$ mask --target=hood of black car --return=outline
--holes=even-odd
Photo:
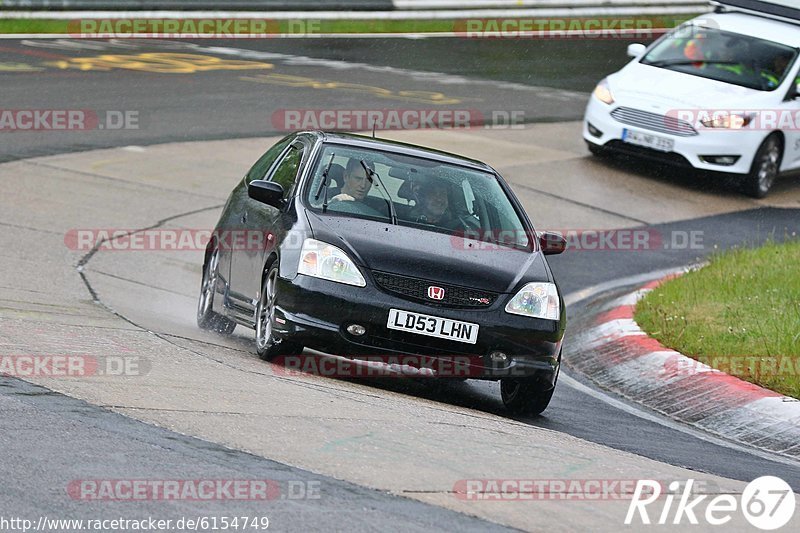
[[[535,253],[468,240],[456,236],[410,227],[369,220],[307,212],[314,238],[338,246],[347,252],[359,266],[371,271],[379,271],[501,293],[513,292],[521,281],[551,281],[541,253]]]

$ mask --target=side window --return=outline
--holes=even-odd
[[[277,158],[284,150],[288,144],[295,138],[291,135],[286,137],[270,148],[253,166],[248,173],[246,180],[248,182],[255,180],[264,179],[267,173]]]
[[[294,186],[303,156],[304,151],[304,147],[298,144],[290,147],[283,158],[274,171],[270,180],[280,184],[284,190],[284,198],[288,198]]]

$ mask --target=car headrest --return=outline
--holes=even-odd
[[[446,181],[422,174],[405,180],[398,190],[398,196],[407,200],[417,200],[417,195],[422,191],[423,195],[426,188],[432,186],[442,186],[446,188],[448,197],[452,199],[454,190],[452,184]]]
[[[342,188],[344,184],[344,175],[345,171],[344,167],[338,164],[332,164],[328,172],[328,178],[332,181],[334,186],[338,188]]]
[[[416,201],[416,197],[414,193],[413,187],[414,181],[410,179],[406,179],[399,188],[397,193],[398,197],[411,201],[412,200]]]

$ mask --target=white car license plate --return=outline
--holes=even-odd
[[[646,147],[663,152],[669,152],[673,151],[674,145],[674,140],[647,133],[627,129],[623,129],[622,141],[632,144]]]
[[[478,335],[479,325],[471,323],[395,309],[390,309],[387,324],[388,329],[405,331],[428,336],[447,339],[470,344],[476,344]]]

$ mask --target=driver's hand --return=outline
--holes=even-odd
[[[341,193],[332,198],[330,201],[355,201],[355,198],[347,194]]]

